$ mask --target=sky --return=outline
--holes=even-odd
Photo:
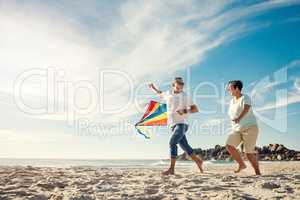
[[[186,93],[192,97],[195,104],[200,108],[200,112],[190,116],[187,137],[192,147],[205,149],[224,144],[230,131],[230,121],[227,115],[228,105],[231,97],[226,93],[226,85],[229,80],[242,80],[244,84],[243,92],[251,97],[260,132],[257,145],[262,146],[271,143],[280,143],[290,148],[300,150],[299,140],[300,92],[300,0],[250,1],[226,0],[214,1],[181,0],[167,1],[123,1],[117,0],[87,1],[10,1],[0,0],[0,110],[0,158],[56,158],[79,159],[147,159],[168,158],[169,151],[168,142],[171,133],[167,127],[151,127],[152,138],[148,140],[136,132],[134,125],[141,117],[149,100],[159,100],[147,87],[148,83],[153,82],[162,90],[169,90],[171,82],[176,75],[184,78]]]

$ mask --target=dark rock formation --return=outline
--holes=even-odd
[[[280,144],[269,144],[268,146],[258,147],[256,147],[256,151],[258,156],[258,159],[264,161],[300,161],[300,151],[297,151],[286,148],[284,145]],[[205,160],[233,160],[224,146],[217,145],[213,148],[211,148],[203,150],[200,148],[194,149],[195,153]],[[179,155],[178,159],[181,160],[190,160],[190,158],[187,154],[183,153],[183,154]]]

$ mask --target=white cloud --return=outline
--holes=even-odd
[[[133,77],[135,87],[142,82],[152,80],[160,83],[170,78],[177,71],[202,62],[208,52],[224,44],[235,40],[248,33],[258,29],[268,27],[269,23],[257,23],[249,22],[249,18],[277,8],[300,3],[292,0],[272,1],[267,1],[245,5],[240,4],[230,0],[211,1],[185,0],[163,1],[156,0],[150,1],[102,1],[92,0],[87,3],[82,1],[43,1],[27,0],[26,4],[19,1],[0,1],[0,91],[1,121],[0,133],[1,143],[1,157],[9,156],[24,157],[42,157],[65,156],[67,151],[70,157],[86,156],[95,157],[102,155],[110,158],[113,150],[118,157],[123,152],[123,141],[109,140],[104,146],[102,141],[101,145],[93,138],[75,138],[73,134],[67,136],[63,133],[74,133],[73,127],[68,127],[64,121],[66,113],[58,113],[46,115],[27,115],[15,108],[12,94],[14,81],[21,72],[33,68],[40,68],[55,67],[65,71],[65,80],[70,81],[87,80],[97,85],[99,69],[115,69],[124,71]],[[123,78],[117,77],[111,78],[105,89],[105,97],[109,108],[125,104],[128,99],[129,88]],[[37,105],[46,103],[45,88],[43,80],[26,82],[25,93],[27,102]],[[93,121],[108,124],[122,119],[137,113],[137,109],[132,106],[122,113],[111,115],[100,114],[96,111],[85,115]],[[210,126],[217,127],[221,124],[230,124],[228,119],[219,118],[205,121]],[[299,82],[295,82],[293,91],[296,96],[289,94],[289,103],[299,101]],[[85,103],[89,100],[84,92],[79,92],[78,97],[78,103]],[[110,154],[103,155],[109,148]],[[114,148],[110,148],[114,141]]]
[[[300,66],[299,60],[293,60],[284,67],[274,73],[275,79],[274,81],[269,81],[270,77],[268,76],[263,79],[260,82],[259,81],[251,92],[252,96],[256,98],[259,101],[264,101],[263,105],[258,105],[260,106],[255,107],[255,111],[259,112],[262,111],[268,111],[285,107],[291,104],[300,103],[300,80],[299,76],[295,75],[289,76],[288,75],[289,70],[297,70]],[[270,94],[282,91],[285,90],[285,92],[276,97],[275,100],[264,100],[265,97],[270,96]]]
[[[272,9],[293,4],[300,1],[269,1],[246,6],[232,6],[234,1],[220,1],[216,2],[206,1],[201,2],[176,0],[177,1],[125,1],[120,4],[107,4],[94,1],[89,4],[66,1],[58,4],[52,2],[40,3],[31,0],[28,4],[19,4],[13,1],[8,1],[0,6],[0,44],[1,66],[0,73],[7,75],[0,78],[3,82],[1,90],[10,90],[17,75],[24,70],[34,67],[43,68],[54,66],[65,70],[66,78],[71,81],[86,80],[97,83],[98,70],[107,68],[125,71],[133,77],[135,86],[143,81],[159,79],[169,77],[176,71],[201,62],[209,51],[225,43],[238,38],[242,34],[265,26],[265,24],[249,24],[246,19]],[[116,78],[107,86],[105,96],[111,107],[126,103],[128,99],[128,88],[122,79]],[[128,110],[117,115],[112,115],[108,118],[113,121],[120,117],[126,117],[136,112],[135,108],[131,106]],[[33,84],[28,87],[28,93],[34,93],[38,91]],[[91,118],[103,116],[96,112],[90,114]],[[87,98],[78,99],[85,103]],[[84,92],[81,96],[85,97]]]

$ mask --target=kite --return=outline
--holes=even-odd
[[[166,104],[157,102],[155,101],[150,101],[150,102],[145,113],[139,122],[135,124],[135,126],[139,134],[143,135],[146,139],[150,139],[150,135],[146,130],[142,131],[141,129],[142,129],[146,126],[166,126],[167,124],[167,109]]]

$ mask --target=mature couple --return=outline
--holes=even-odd
[[[241,93],[243,86],[242,82],[238,80],[228,82],[228,91],[233,98],[231,100],[228,113],[232,122],[232,132],[229,136],[226,143],[226,147],[228,151],[233,158],[238,163],[238,167],[235,173],[237,173],[246,168],[246,166],[244,162],[236,148],[243,142],[247,157],[255,171],[256,175],[260,175],[260,172],[258,162],[256,158],[255,148],[258,132],[257,123],[252,111],[250,98],[246,94]],[[162,174],[167,175],[174,174],[175,166],[177,155],[177,144],[195,161],[201,173],[203,172],[203,162],[194,152],[192,148],[188,143],[185,133],[187,132],[188,128],[187,120],[188,114],[198,112],[197,106],[193,103],[191,98],[183,91],[184,82],[181,77],[176,77],[172,84],[172,90],[165,92],[163,92],[157,89],[153,83],[149,84],[149,86],[160,98],[166,102],[167,106],[168,123],[171,127],[172,133],[169,144],[170,146],[170,157],[171,157],[169,169]]]

